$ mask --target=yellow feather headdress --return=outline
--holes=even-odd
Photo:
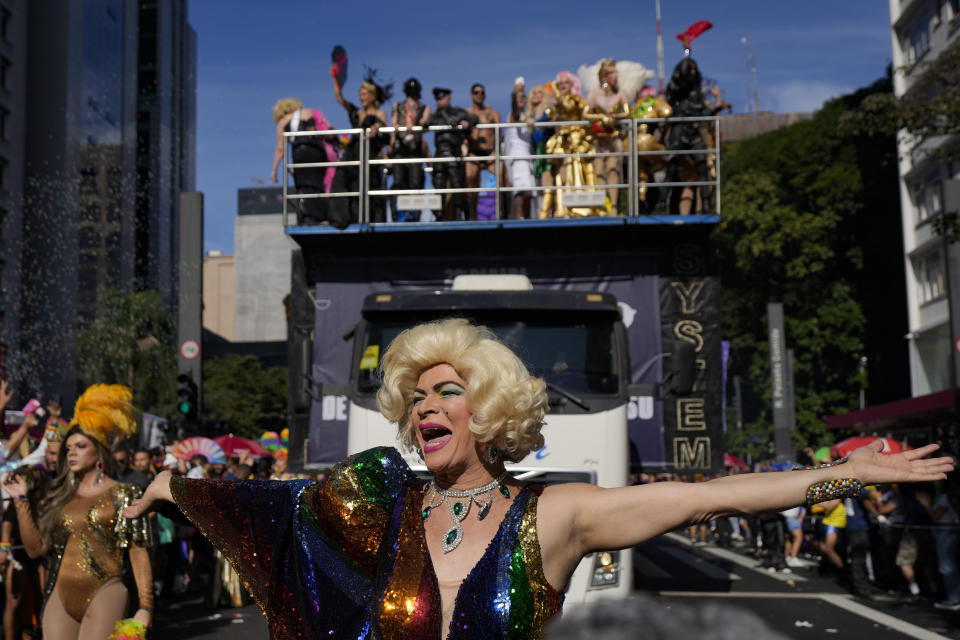
[[[109,449],[119,440],[133,435],[137,431],[131,390],[123,385],[93,384],[78,399],[75,406],[74,416],[70,423],[71,428],[76,425],[88,436],[95,439]]]

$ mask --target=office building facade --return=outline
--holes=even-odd
[[[137,105],[136,122],[136,285],[138,289],[156,290],[169,309],[176,305],[177,226],[180,191],[195,191],[196,121],[196,34],[187,21],[187,0],[139,0],[138,5]]]
[[[960,142],[950,137],[920,141],[902,131],[898,136],[899,171],[909,327],[908,333],[912,396],[921,396],[945,390],[952,386],[951,372],[956,360],[954,340],[959,337],[956,319],[951,329],[951,306],[955,319],[960,313],[960,300],[948,290],[960,284],[960,248],[951,245],[936,231],[934,222],[944,212],[946,188],[951,180],[960,179],[960,162],[946,159],[937,150],[949,150]],[[960,0],[889,0],[891,26],[895,95],[900,96],[925,91],[923,74],[927,64],[949,49],[960,45]]]
[[[27,0],[0,0],[0,248],[0,361],[0,377],[6,378],[8,357],[19,352],[20,309],[17,292],[20,272],[20,252],[15,248],[20,246],[23,215],[21,188],[23,181],[23,159],[25,141],[26,77]]]
[[[0,205],[7,218],[0,227],[4,234],[4,316],[2,341],[6,345],[3,372],[23,392],[59,395],[69,407],[80,386],[76,349],[79,332],[97,317],[99,294],[106,289],[156,288],[173,307],[173,266],[150,269],[155,254],[175,265],[175,216],[164,203],[169,190],[194,189],[195,72],[196,38],[186,21],[186,3],[135,0],[0,0],[0,27],[7,29],[9,39],[0,38],[0,65],[5,71],[1,79],[23,89],[0,94],[0,125],[9,111],[10,146],[0,145],[9,178]],[[159,70],[156,84],[142,80],[141,54],[156,49],[153,67]],[[140,43],[142,15],[152,12],[163,15]],[[139,155],[156,155],[155,164],[144,174],[138,173]],[[141,120],[146,120],[146,151],[139,149]],[[138,193],[149,193],[149,211],[141,208]],[[141,175],[164,185],[156,188],[143,182]],[[166,102],[163,108],[153,108],[150,99]],[[11,139],[15,130],[23,141]],[[2,101],[18,100],[12,107]]]

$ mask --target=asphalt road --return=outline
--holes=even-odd
[[[853,597],[833,581],[819,576],[815,568],[794,570],[789,574],[771,573],[761,568],[756,560],[741,550],[727,550],[712,546],[692,546],[686,538],[676,534],[669,534],[638,547],[635,554],[636,589],[659,599],[667,608],[673,603],[689,604],[713,602],[749,610],[762,619],[771,629],[791,638],[865,638],[871,640],[915,638],[930,640],[946,638],[960,640],[960,614],[936,610],[928,600],[899,596],[892,602],[877,603]]]
[[[711,546],[693,546],[683,536],[668,534],[635,549],[636,589],[662,602],[665,614],[676,603],[687,605],[712,602],[749,610],[758,616],[772,629],[788,637],[806,640],[847,638],[877,640],[916,638],[923,640],[960,639],[960,613],[939,612],[926,600],[903,597],[893,602],[880,604],[852,597],[831,580],[819,577],[814,569],[796,569],[790,574],[772,574],[760,568],[758,562],[741,550],[726,550]],[[195,639],[267,640],[268,636],[265,622],[256,605],[238,609],[207,610],[199,596],[186,596],[172,603],[161,604],[158,609],[153,638],[182,640]]]

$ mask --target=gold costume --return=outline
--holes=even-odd
[[[582,125],[565,125],[557,128],[546,144],[546,154],[587,154],[595,152],[595,141],[592,132]],[[595,186],[593,160],[588,158],[568,157],[563,159],[561,164],[555,160],[550,160],[554,168],[556,186]],[[596,120],[597,116],[592,114],[582,97],[571,93],[559,95],[556,103],[547,109],[546,113],[549,120],[558,122],[569,121]],[[557,218],[594,216],[601,215],[604,209],[600,207],[564,207],[563,202],[563,193],[560,189],[545,191],[539,218],[547,218],[552,215]],[[585,190],[569,191],[569,193],[580,192]]]
[[[118,484],[96,496],[85,496],[76,495],[62,508],[60,520],[53,536],[53,562],[44,595],[45,604],[55,591],[68,615],[80,622],[96,591],[110,581],[119,579],[123,569],[123,551],[131,546],[148,547],[153,543],[151,527],[148,516],[132,519],[122,517],[119,513],[141,495],[140,489],[131,484]],[[151,572],[148,562],[131,562],[138,587],[141,608],[153,610],[153,599]]]
[[[649,183],[655,173],[666,166],[666,155],[661,155],[638,155],[637,173],[639,185],[639,201],[645,202]],[[657,118],[670,118],[673,114],[673,109],[662,96],[649,96],[639,101],[632,110],[631,115],[634,119]],[[649,130],[649,125],[645,122],[641,122],[637,129],[637,147],[639,152],[665,151],[665,147]]]

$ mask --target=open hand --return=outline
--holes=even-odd
[[[11,472],[4,478],[3,485],[7,492],[12,496],[26,496],[28,492],[27,484],[24,478],[19,474]]]
[[[859,448],[850,454],[847,461],[856,477],[865,485],[900,482],[930,482],[946,478],[946,474],[954,470],[954,460],[947,456],[927,459],[926,456],[938,450],[940,445],[934,444],[896,454],[882,454],[883,442],[879,439],[870,444]]]
[[[151,626],[152,616],[151,612],[146,609],[141,608],[136,611],[133,617],[135,619],[142,623],[145,627],[149,628]]]
[[[5,379],[0,378],[0,408],[5,407],[9,402],[12,398],[13,392],[8,389],[8,384]]]
[[[142,497],[134,501],[123,510],[123,516],[127,518],[136,518],[155,510],[155,502],[162,500],[173,501],[170,489],[170,480],[173,474],[168,470],[164,470],[156,476],[156,477],[147,488]]]

